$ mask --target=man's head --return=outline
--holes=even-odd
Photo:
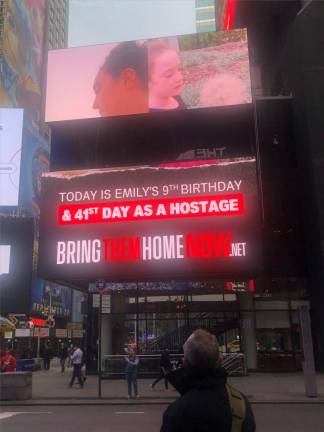
[[[216,367],[219,361],[219,345],[217,340],[215,336],[204,330],[201,329],[194,331],[191,335],[186,341],[183,347],[184,351],[184,367],[190,367],[204,369],[212,369]]]
[[[125,42],[117,45],[110,53],[107,57],[104,64],[97,73],[93,88],[96,95],[93,105],[93,109],[98,109],[101,116],[112,116],[128,114],[136,114],[148,111],[148,80],[147,49],[143,46],[139,46],[134,42]]]

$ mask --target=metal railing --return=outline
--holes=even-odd
[[[222,365],[225,369],[227,372],[229,376],[243,376],[247,375],[247,368],[245,356],[243,353],[225,353],[223,354],[222,355]]]
[[[102,357],[102,378],[113,378],[124,377],[125,373],[125,355],[106,355]],[[246,362],[244,354],[240,353],[227,353],[222,355],[223,360],[222,365],[230,376],[243,376],[247,374]],[[139,359],[139,370],[138,368],[139,377],[143,378],[148,377],[153,377],[158,375],[160,371],[160,355],[153,355],[138,355]],[[183,356],[180,354],[172,354],[169,356],[174,368],[176,368],[182,360]]]

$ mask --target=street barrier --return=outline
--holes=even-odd
[[[6,373],[0,373],[0,400],[27,400],[32,398],[32,372],[8,372]]]
[[[102,358],[102,378],[119,378],[125,375],[125,355],[104,355]],[[227,353],[222,355],[222,365],[230,376],[242,376],[247,375],[246,363],[244,354],[240,353]],[[138,374],[140,378],[159,376],[160,368],[160,355],[138,355],[139,359],[139,363]],[[171,354],[170,357],[171,362],[174,368],[177,368],[182,363],[183,355],[179,354]]]

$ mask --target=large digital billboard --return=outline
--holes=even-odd
[[[141,114],[156,111],[169,111],[251,103],[251,90],[247,36],[245,28],[231,31],[214,32],[148,40],[99,45],[50,51],[48,57],[46,104],[45,118],[47,122],[126,115]]]
[[[0,243],[0,276],[3,274],[9,274],[10,272],[10,254],[11,246],[9,245],[1,245]]]
[[[0,57],[0,106],[5,107],[19,107],[24,108],[28,117],[33,124],[37,126],[40,119],[42,105],[43,63],[44,42],[46,14],[46,0],[30,0],[26,1],[16,0],[11,0],[4,3],[4,19],[2,45],[2,54]]]
[[[0,313],[5,315],[11,313],[25,313],[29,310],[30,304],[32,269],[33,246],[34,228],[34,222],[32,218],[25,217],[21,218],[17,217],[0,217],[0,258],[1,262],[0,267]]]
[[[72,289],[58,284],[47,282],[41,279],[36,278],[33,282],[31,293],[31,309],[32,313],[38,313],[42,312],[46,307],[48,310],[51,305],[51,312],[57,317],[67,317],[71,314],[72,306]]]
[[[19,205],[24,208],[24,209],[29,216],[38,216],[40,212],[40,197],[41,177],[42,173],[48,171],[49,169],[50,148],[49,141],[42,137],[39,132],[34,129],[31,125],[26,122],[24,126],[23,135],[21,174],[19,201]]]
[[[24,109],[0,108],[0,206],[18,206],[20,174],[21,153],[22,141],[23,117]]]
[[[202,163],[188,163],[154,167],[119,168],[64,172],[52,172],[42,175],[42,205],[40,227],[39,273],[41,277],[58,280],[71,279],[141,280],[159,278],[214,277],[255,274],[260,266],[259,219],[255,159],[250,157]]]

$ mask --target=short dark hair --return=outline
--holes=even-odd
[[[115,79],[119,77],[121,73],[124,69],[129,68],[134,69],[141,80],[144,86],[148,86],[148,61],[147,48],[144,46],[140,46],[135,42],[122,42],[112,49],[108,56],[106,58],[102,69],[110,74]]]

